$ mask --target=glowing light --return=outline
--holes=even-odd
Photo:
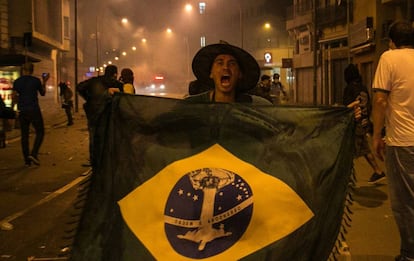
[[[185,7],[184,6],[186,12],[191,12],[193,8],[191,4],[186,4]]]

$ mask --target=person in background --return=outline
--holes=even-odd
[[[186,101],[195,102],[252,103],[253,104],[271,104],[267,99],[253,95],[249,95],[247,92],[256,86],[260,76],[260,69],[254,57],[244,50],[238,47],[229,44],[225,42],[219,42],[221,43],[208,45],[199,50],[192,60],[192,68],[195,76],[200,83],[206,86],[215,86],[210,90],[199,94],[186,97]]]
[[[359,105],[362,110],[362,117],[357,122],[355,130],[355,159],[363,156],[367,161],[374,171],[368,182],[372,184],[376,184],[386,178],[384,172],[380,168],[370,147],[368,141],[368,135],[370,135],[372,129],[372,125],[370,118],[371,106],[368,91],[365,85],[362,84],[362,79],[357,67],[353,64],[349,64],[345,69],[344,73],[344,77],[347,84],[344,90],[343,103],[346,105],[350,104],[356,100],[360,101]]]
[[[72,90],[67,83],[63,82],[60,82],[58,86],[59,86],[60,90],[61,104],[62,107],[65,111],[67,118],[67,126],[69,126],[73,125],[73,117],[72,113],[73,109],[73,92]]]
[[[280,81],[280,76],[278,73],[274,73],[273,76],[273,81],[271,85],[271,89],[270,94],[272,98],[274,104],[281,104],[283,99],[287,99],[287,95],[284,89],[284,87]]]
[[[6,106],[1,96],[0,97],[0,148],[5,148],[6,146],[6,118],[4,118],[3,113],[6,107]]]
[[[21,143],[24,161],[26,166],[30,166],[32,162],[36,165],[41,165],[38,156],[39,150],[44,138],[44,123],[38,99],[38,94],[45,97],[46,91],[46,84],[49,78],[49,74],[42,74],[42,80],[32,75],[34,70],[34,65],[29,62],[22,65],[22,76],[15,80],[13,84],[14,98],[17,102],[19,113],[19,119],[21,131]],[[29,152],[29,134],[30,124],[35,128],[35,138],[31,152]]]
[[[387,172],[391,206],[400,234],[400,254],[394,260],[399,261],[414,261],[414,255],[414,73],[414,32],[411,22],[397,21],[392,24],[389,29],[389,44],[390,50],[384,52],[380,57],[373,81],[373,89],[374,93],[372,117],[374,126],[373,135],[373,148],[379,159],[384,160]],[[382,136],[382,130],[385,123],[385,140]]]
[[[123,84],[123,91],[124,93],[135,94],[134,81],[134,75],[132,70],[128,68],[125,68],[121,70],[121,75],[119,79]]]
[[[116,92],[123,92],[123,83],[117,80],[118,70],[117,66],[113,65],[108,65],[105,69],[104,75],[91,78],[82,82],[78,83],[77,88],[78,92],[86,102],[83,105],[84,110],[87,117],[89,134],[89,144],[90,156],[89,163],[82,164],[85,166],[92,166],[93,162],[92,156],[93,154],[93,139],[97,121],[99,115],[103,107],[102,105],[106,103],[106,100],[112,96]]]
[[[197,80],[194,80],[189,83],[188,90],[189,95],[194,95],[202,93],[212,89],[212,87],[210,86],[204,85],[203,83],[196,79]]]
[[[259,82],[254,89],[253,89],[248,93],[262,97],[268,100],[273,103],[273,100],[270,94],[271,88],[271,77],[267,75],[262,75]]]

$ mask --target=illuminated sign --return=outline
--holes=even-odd
[[[268,65],[273,64],[273,58],[272,53],[268,52],[265,52],[264,55],[265,65]]]
[[[3,70],[0,67],[0,95],[2,98],[4,102],[7,107],[12,107],[13,85],[14,80],[16,80],[20,75],[20,69],[17,67],[14,67]]]

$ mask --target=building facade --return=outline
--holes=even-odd
[[[73,29],[71,17],[71,1],[67,0],[48,1],[36,0],[0,0],[0,76],[1,80],[0,93],[10,104],[11,94],[11,89],[13,82],[21,73],[21,65],[26,61],[31,61],[35,63],[35,68],[34,75],[40,78],[42,73],[46,72],[50,74],[50,78],[47,88],[48,93],[47,98],[51,103],[57,103],[58,92],[57,87],[59,81],[65,81],[74,82],[74,73],[73,66],[74,62],[73,48],[71,48],[73,42],[71,29]]]
[[[296,103],[317,105],[322,104],[328,105],[337,104],[342,104],[342,97],[345,84],[343,73],[346,66],[350,63],[356,64],[360,71],[364,82],[370,91],[372,80],[379,57],[388,48],[387,33],[388,27],[393,21],[403,19],[412,21],[412,9],[411,0],[389,0],[359,1],[347,0],[343,1],[335,0],[293,0],[293,6],[288,8],[288,18],[286,22],[286,28],[294,43],[293,62],[293,67],[295,98]]]

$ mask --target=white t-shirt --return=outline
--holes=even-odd
[[[392,146],[414,146],[414,49],[408,48],[389,50],[381,55],[375,75],[373,83],[373,89],[381,90],[389,92],[388,101],[388,105],[385,116],[386,136],[386,144]]]

